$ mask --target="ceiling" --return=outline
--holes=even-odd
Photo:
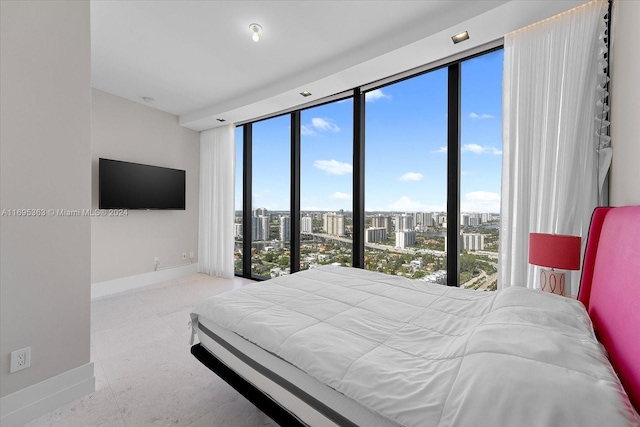
[[[180,124],[196,131],[223,125],[215,119],[225,118],[225,124],[241,122],[296,106],[362,85],[499,39],[507,33],[585,2],[581,0],[531,1],[522,0],[360,1],[127,1],[93,0],[91,7],[92,87],[142,104],[144,97],[154,98],[149,106],[179,116]],[[252,42],[249,23],[262,24],[261,41]],[[471,39],[457,45],[452,44],[451,35],[468,30]],[[298,93],[305,89],[313,95],[305,99]]]

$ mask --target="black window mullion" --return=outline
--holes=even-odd
[[[358,88],[354,89],[353,140],[353,200],[352,261],[353,267],[364,268],[364,235],[365,213],[364,188],[365,156],[365,94]]]
[[[455,63],[448,66],[448,106],[447,129],[447,176],[448,180],[447,193],[447,283],[450,286],[459,286],[460,272],[460,159],[460,89],[461,85],[460,74],[460,63]]]
[[[300,270],[300,234],[301,230],[300,221],[300,172],[301,150],[300,146],[301,132],[301,115],[300,111],[296,111],[291,114],[291,161],[290,216],[290,268],[291,274]]]
[[[242,277],[251,278],[251,264],[252,256],[251,249],[253,237],[252,233],[252,145],[252,123],[243,125],[243,258]]]

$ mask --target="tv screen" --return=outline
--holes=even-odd
[[[162,209],[185,210],[185,194],[186,172],[181,170],[100,158],[99,163],[99,209]]]

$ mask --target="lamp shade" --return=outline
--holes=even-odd
[[[530,233],[529,258],[529,263],[540,266],[569,270],[576,270],[580,269],[580,254],[581,238],[577,236],[536,233]]]

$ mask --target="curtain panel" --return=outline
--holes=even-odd
[[[602,110],[603,89],[606,85],[604,38],[608,5],[605,0],[594,1],[505,36],[504,52],[503,103],[503,159],[498,289],[516,285],[539,289],[538,268],[528,264],[529,236],[530,232],[581,235],[584,248],[592,211],[597,206],[599,193],[599,176],[608,165],[599,165],[600,150],[610,141],[602,139]],[[567,293],[577,294],[579,272],[567,273]]]
[[[235,142],[235,127],[230,125],[201,132],[200,137],[200,183],[199,202],[200,206],[199,215],[199,272],[226,278],[234,278],[233,256],[234,250],[234,232]]]

